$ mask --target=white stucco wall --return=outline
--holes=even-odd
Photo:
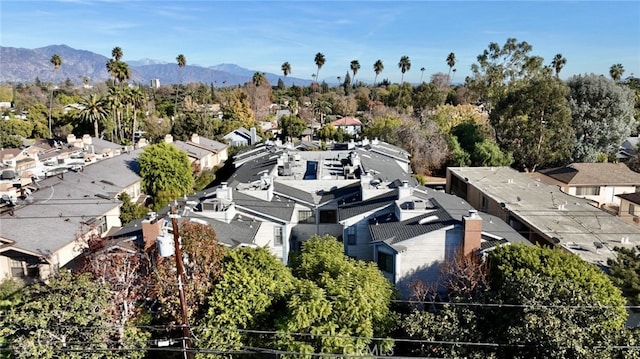
[[[583,198],[597,202],[600,204],[612,204],[620,205],[620,198],[615,196],[618,194],[631,193],[636,193],[636,186],[600,186],[600,195],[576,195],[577,187],[568,187],[568,194],[578,197]]]

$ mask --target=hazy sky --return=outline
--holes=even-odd
[[[327,61],[320,71],[319,78],[332,81],[348,72],[350,61],[357,59],[361,66],[357,79],[370,82],[374,79],[373,63],[380,58],[386,67],[379,77],[399,82],[401,74],[397,64],[402,55],[410,56],[411,68],[405,75],[406,81],[419,82],[423,66],[425,81],[432,73],[449,71],[445,59],[453,51],[457,59],[455,80],[460,81],[470,73],[470,66],[491,41],[502,45],[509,36],[533,45],[532,55],[543,56],[547,65],[556,53],[561,53],[568,60],[561,74],[562,78],[581,73],[607,74],[612,63],[622,63],[625,69],[624,77],[631,74],[640,75],[640,1],[531,1],[349,1],[213,1],[70,0],[48,1],[18,0],[0,0],[0,46],[34,48],[57,44],[64,44],[110,57],[112,47],[121,46],[125,61],[147,58],[174,63],[177,54],[184,54],[189,65],[209,66],[224,63],[233,63],[249,69],[280,74],[282,62],[288,61],[292,68],[292,76],[310,79],[317,69],[313,58],[318,51],[325,55]]]

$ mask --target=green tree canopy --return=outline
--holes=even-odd
[[[111,349],[110,339],[114,334],[114,330],[109,324],[109,317],[107,313],[109,293],[106,287],[96,282],[87,274],[75,276],[68,272],[64,271],[50,279],[48,284],[39,283],[26,287],[23,297],[24,300],[5,315],[0,316],[0,334],[9,340],[15,358],[104,358],[107,349]],[[121,357],[140,357],[141,353],[134,350],[123,353]],[[111,357],[118,356],[118,351],[113,351]]]
[[[569,158],[575,142],[575,138],[571,123],[571,112],[567,103],[568,87],[554,76],[544,75],[512,87],[496,105],[490,116],[490,120],[496,132],[497,141],[502,149],[513,153],[515,162],[520,168],[533,172],[540,166],[546,166],[566,162]]]
[[[343,253],[341,244],[331,236],[320,237],[316,236],[305,242],[300,254],[291,258],[292,269],[287,268],[266,250],[245,248],[228,251],[223,261],[222,279],[213,289],[209,298],[209,308],[200,328],[196,328],[196,334],[206,348],[235,349],[250,347],[301,353],[361,353],[371,341],[370,337],[386,335],[390,327],[392,317],[389,309],[394,290],[374,264],[357,261],[346,257]],[[390,343],[384,340],[385,349],[390,348]],[[254,330],[262,330],[264,334],[258,334]]]
[[[307,128],[306,122],[301,118],[297,116],[282,116],[278,122],[278,126],[281,130],[282,140],[287,140],[288,138],[292,140],[301,136],[303,131]]]
[[[573,161],[580,162],[595,162],[599,153],[615,153],[622,142],[636,130],[637,122],[634,117],[635,94],[631,89],[619,85],[614,81],[598,75],[591,74],[574,76],[567,80],[567,84],[570,90],[568,97],[568,103],[571,110],[572,126],[575,131],[576,140],[572,156]]]
[[[492,357],[503,358],[590,358],[633,357],[639,353],[633,349],[620,351],[614,347],[630,337],[629,332],[625,330],[626,312],[624,308],[625,299],[604,272],[574,255],[559,250],[533,246],[512,245],[501,247],[489,253],[489,288],[476,294],[470,300],[473,305],[448,305],[437,314],[415,310],[401,325],[412,337],[421,339],[457,342],[494,343],[490,346],[433,344],[421,349],[438,356],[462,356],[478,358]]]
[[[188,158],[186,154],[173,145],[162,142],[145,147],[143,153],[139,156],[138,160],[140,167],[140,174],[143,179],[143,186],[145,193],[153,197],[154,208],[159,209],[163,207],[176,198],[192,192],[194,179],[193,178]]]

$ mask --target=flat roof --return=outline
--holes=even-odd
[[[640,229],[616,216],[610,214],[591,205],[591,201],[564,193],[556,186],[545,184],[524,173],[519,172],[509,167],[450,167],[448,170],[499,204],[522,222],[551,239],[559,246],[579,256],[590,263],[606,266],[607,259],[617,257],[613,250],[615,246],[631,248],[640,245]]]

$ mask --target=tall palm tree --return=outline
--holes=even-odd
[[[420,83],[424,82],[423,81],[423,77],[425,69],[426,71],[425,67],[421,67],[420,72],[421,70],[421,76]]]
[[[340,86],[342,78],[341,76],[337,76],[338,83]]]
[[[332,111],[331,105],[328,101],[322,100],[317,100],[313,105],[313,112],[316,114],[320,115],[320,123],[324,125],[324,119],[325,115],[330,114]]]
[[[281,67],[281,69],[283,72],[285,80],[285,88],[286,86],[286,78],[291,72],[291,66],[289,62],[284,62]]]
[[[456,60],[455,53],[452,52],[447,56],[446,61],[447,65],[449,66],[449,70],[448,77],[450,80],[451,83],[451,72],[456,63]]]
[[[135,134],[137,126],[136,124],[137,116],[137,110],[143,108],[145,104],[145,98],[143,93],[139,87],[135,88],[128,88],[128,94],[127,98],[129,102],[133,108],[132,131],[132,145],[136,144],[135,143]]]
[[[611,66],[610,69],[609,73],[613,80],[617,82],[622,76],[624,72],[624,68],[623,65],[618,63]]]
[[[375,86],[377,79],[378,75],[384,70],[384,66],[382,61],[379,59],[374,63],[373,67],[375,74],[376,74],[374,80],[374,86]]]
[[[354,86],[355,84],[355,78],[358,71],[361,67],[358,60],[352,60],[350,64],[350,69],[352,70],[353,74],[353,79],[352,79]]]
[[[404,76],[405,72],[409,71],[411,67],[411,63],[409,57],[405,55],[403,56],[402,56],[398,64],[398,66],[400,69],[402,74],[401,83],[402,85],[404,82]]]
[[[112,141],[122,139],[121,120],[120,120],[122,111],[121,111],[123,104],[123,90],[119,87],[114,86],[109,89],[109,92],[105,100],[107,107],[109,107],[112,113],[113,119],[113,130]]]
[[[179,54],[176,58],[177,63],[179,68],[179,76],[178,83],[176,86],[175,108],[177,111],[178,95],[178,94],[181,82],[181,75],[182,69],[186,66],[187,62],[186,58],[183,54]]]
[[[122,59],[123,55],[123,52],[121,48],[117,46],[112,49],[112,58],[117,62],[118,62]]]
[[[49,134],[50,138],[52,138],[52,106],[54,90],[55,86],[55,82],[57,70],[61,67],[62,62],[62,58],[57,54],[55,54],[50,58],[50,62],[54,67],[54,78],[53,85],[51,90],[50,99],[49,116],[48,120]]]
[[[556,77],[559,77],[559,74],[562,69],[566,63],[567,62],[566,58],[563,57],[562,54],[558,53],[554,57],[551,63],[552,67],[554,68]]]
[[[123,88],[124,84],[125,81],[131,78],[131,71],[127,63],[120,61],[115,64],[115,68],[114,71],[115,77],[118,81],[120,88]]]
[[[79,121],[93,123],[94,127],[94,137],[99,139],[99,122],[105,121],[108,115],[107,112],[107,104],[103,98],[99,95],[94,93],[80,100],[80,104],[84,107],[77,113],[76,117]]]
[[[252,80],[253,84],[257,87],[260,87],[265,82],[266,78],[264,73],[260,72],[255,72],[252,78]]]
[[[314,61],[317,67],[317,71],[316,73],[315,80],[317,83],[318,79],[319,71],[321,68],[325,63],[325,56],[320,52],[318,52],[315,56]]]

